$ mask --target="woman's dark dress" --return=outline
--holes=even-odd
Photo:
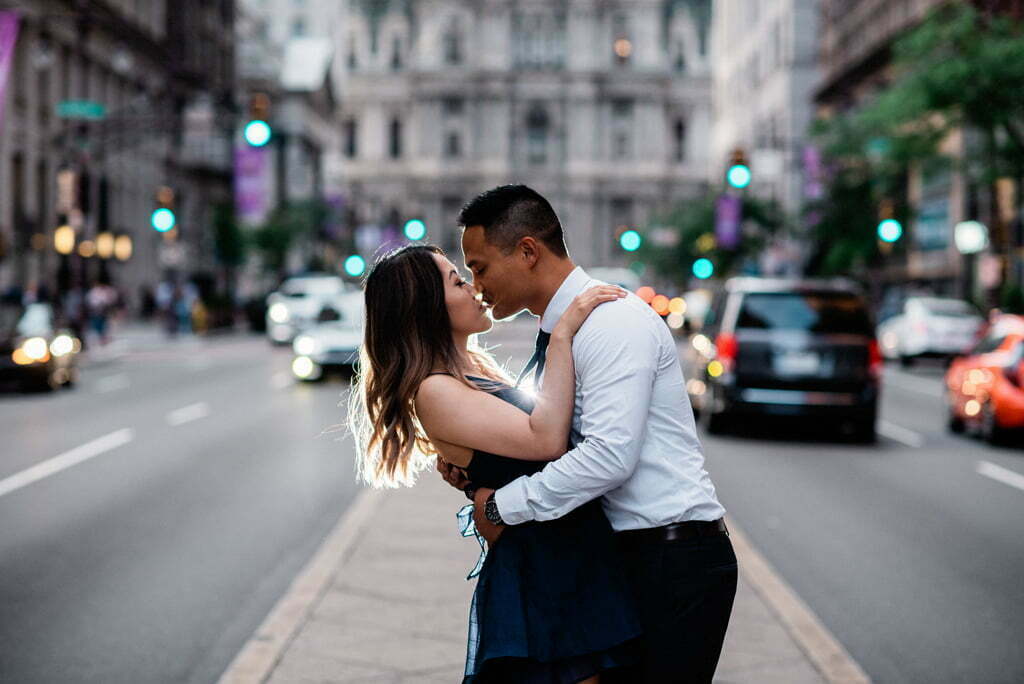
[[[619,563],[612,530],[597,499],[556,520],[508,526],[488,553],[479,575],[470,615],[470,639],[464,683],[505,682],[548,684],[566,684],[579,681],[603,671],[634,664],[635,639],[641,633],[629,590]],[[476,450],[466,473],[476,487],[500,488],[522,475],[536,473],[545,463],[518,460]],[[529,413],[535,405],[531,397],[520,390],[480,378],[471,378],[479,387]]]

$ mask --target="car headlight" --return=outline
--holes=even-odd
[[[27,357],[35,362],[43,359],[48,356],[48,346],[46,340],[41,337],[33,337],[26,340],[22,345],[22,349]]]
[[[299,356],[294,359],[292,365],[292,371],[295,376],[300,379],[305,380],[315,379],[320,374],[320,369],[318,365],[309,358],[305,356]]]
[[[290,317],[287,307],[282,303],[278,302],[269,307],[268,314],[271,320],[277,323],[283,323],[288,321]]]
[[[63,334],[59,335],[51,342],[49,347],[51,354],[56,357],[60,357],[72,352],[74,349],[74,340],[68,335]]]
[[[309,356],[317,352],[319,346],[313,337],[306,335],[297,337],[294,343],[293,348],[297,355],[305,356]]]

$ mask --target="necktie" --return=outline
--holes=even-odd
[[[535,387],[543,371],[546,357],[546,352],[550,338],[550,334],[541,330],[537,334],[536,341],[535,352],[525,367],[516,380],[516,387],[518,387],[522,380],[536,367],[533,377]]]

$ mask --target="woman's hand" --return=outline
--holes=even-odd
[[[552,332],[553,336],[559,335],[572,338],[593,310],[600,304],[625,297],[629,293],[620,287],[607,285],[603,285],[587,289],[576,297],[561,317]]]

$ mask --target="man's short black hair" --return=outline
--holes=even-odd
[[[470,201],[461,209],[458,220],[464,228],[482,225],[486,240],[506,254],[510,253],[522,237],[531,236],[541,242],[557,256],[564,258],[568,256],[561,225],[550,203],[541,195],[524,184],[498,186],[482,193]]]

